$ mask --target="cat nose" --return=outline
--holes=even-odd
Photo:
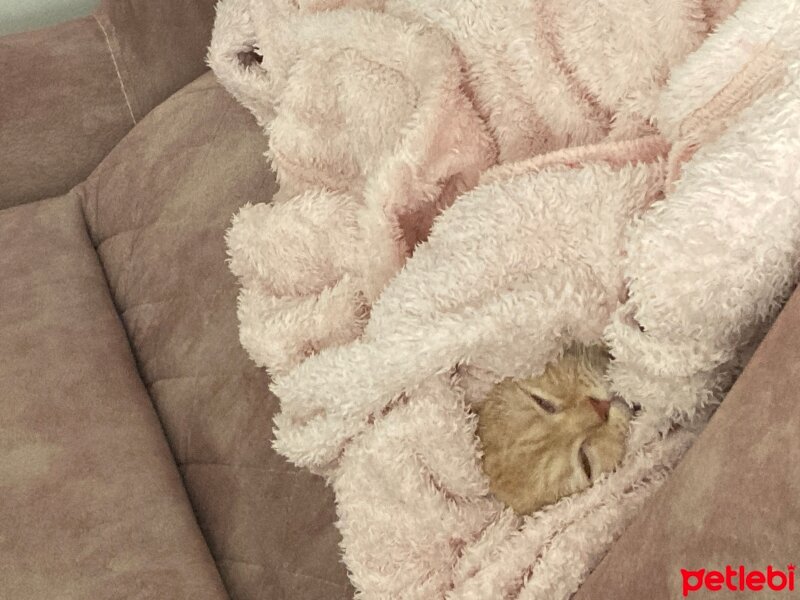
[[[595,398],[590,397],[588,400],[594,410],[603,421],[607,421],[608,419],[611,403],[609,400],[599,400]]]

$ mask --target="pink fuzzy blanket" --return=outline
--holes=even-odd
[[[283,410],[275,421],[275,447],[290,460],[326,476],[336,493],[344,556],[359,597],[401,599],[568,599],[692,442],[798,279],[800,240],[800,6],[797,0],[671,0],[657,3],[520,0],[501,2],[470,0],[222,0],[208,60],[221,81],[255,116],[269,137],[269,156],[282,188],[271,204],[246,205],[236,216],[228,235],[232,271],[240,278],[240,338],[253,359],[269,370]],[[602,336],[614,356],[609,378],[616,393],[641,406],[622,466],[584,492],[522,519],[492,497],[482,471],[471,405],[481,401],[488,387],[505,377],[535,375],[571,341],[593,342]]]

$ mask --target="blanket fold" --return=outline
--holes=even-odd
[[[270,158],[283,191],[273,204],[242,208],[227,235],[232,269],[242,284],[239,309],[241,341],[255,361],[270,370],[282,410],[275,420],[275,447],[290,460],[326,476],[336,495],[344,558],[360,598],[479,600],[495,598],[567,599],[695,439],[800,276],[800,5],[797,0],[622,2],[611,5],[562,0],[502,3],[389,0],[222,0],[209,61],[221,80],[256,116],[270,138]],[[497,380],[536,375],[572,341],[592,343],[602,337],[613,355],[609,376],[614,392],[639,407],[623,464],[585,491],[522,519],[493,498],[481,468],[472,407]]]
[[[321,470],[337,457],[344,443],[369,424],[369,417],[380,411],[394,398],[428,376],[443,372],[459,362],[493,374],[497,380],[511,376],[524,376],[553,359],[570,338],[589,343],[599,337],[624,292],[620,263],[625,228],[662,192],[664,159],[651,162],[630,163],[616,169],[600,161],[573,168],[560,166],[483,185],[466,194],[438,219],[434,232],[397,277],[390,282],[374,306],[364,336],[349,345],[330,348],[310,357],[289,373],[274,379],[273,389],[282,401],[282,413],[276,419],[276,448],[299,464]],[[660,147],[660,139],[651,138],[650,143]]]
[[[463,87],[461,58],[443,34],[376,11],[312,11],[302,17],[289,4],[237,1],[221,4],[209,61],[232,92],[255,114],[269,136],[269,156],[281,186],[282,201],[269,207],[248,207],[240,212],[228,236],[233,272],[241,278],[246,290],[241,299],[242,343],[259,364],[276,373],[286,371],[322,348],[354,340],[364,327],[369,307],[418,242],[425,240],[435,215],[452,203],[456,196],[477,184],[480,173],[496,161],[496,147]],[[259,60],[241,58],[259,51]],[[271,44],[260,46],[257,39],[269,39]],[[280,335],[266,335],[271,328]]]

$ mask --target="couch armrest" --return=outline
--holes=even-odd
[[[715,415],[661,490],[651,499],[575,596],[575,600],[592,600],[596,598],[682,598],[684,577],[680,569],[720,571],[727,577],[727,565],[736,571],[732,585],[739,586],[739,565],[748,571],[765,571],[768,565],[784,572],[798,560],[800,532],[800,456],[800,343],[800,288],[794,294]],[[710,598],[710,587],[688,597]],[[687,575],[690,590],[698,587],[697,577]]]
[[[0,70],[3,80],[0,93],[0,209],[46,197],[62,194],[84,179],[136,122],[172,93],[201,74],[205,68],[205,55],[213,22],[215,0],[105,0],[93,15],[45,29],[0,37]]]

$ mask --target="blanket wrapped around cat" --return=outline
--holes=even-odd
[[[287,459],[326,476],[336,493],[344,558],[360,598],[568,599],[691,444],[797,281],[800,262],[800,1],[746,0],[589,3],[573,0],[494,2],[490,0],[222,0],[208,60],[221,81],[254,114],[269,136],[269,155],[282,187],[272,204],[246,205],[235,218],[228,239],[232,270],[240,279],[240,339],[254,360],[271,371],[282,412],[276,419],[275,446]],[[615,393],[640,406],[622,465],[585,491],[521,518],[491,496],[482,470],[472,407],[497,380],[540,373],[569,343],[605,339],[613,358],[608,376]]]

